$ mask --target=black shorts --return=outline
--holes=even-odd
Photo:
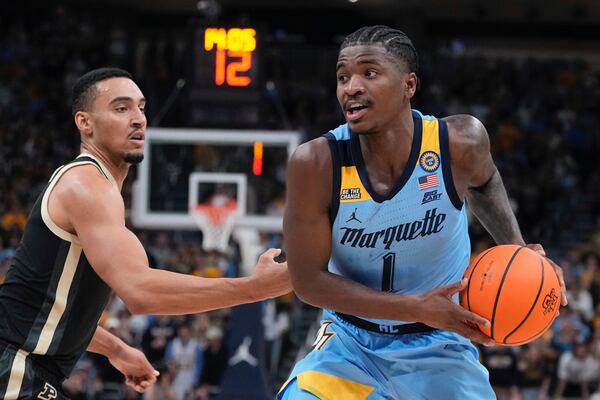
[[[51,375],[38,366],[28,357],[26,352],[20,350],[9,344],[0,342],[0,399],[9,400],[33,399],[52,400],[67,400],[70,398],[63,392],[61,381]]]

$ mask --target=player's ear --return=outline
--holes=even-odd
[[[89,113],[83,111],[79,111],[75,114],[74,119],[75,123],[78,129],[82,135],[87,136],[91,135],[92,131],[92,125]]]
[[[412,98],[416,92],[418,85],[418,79],[415,73],[411,72],[407,75],[406,80],[406,85],[405,94],[408,99]]]

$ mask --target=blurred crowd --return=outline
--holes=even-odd
[[[544,337],[523,347],[481,347],[481,359],[490,371],[490,378],[501,399],[600,398],[600,190],[600,172],[596,158],[600,148],[600,74],[581,60],[521,60],[476,56],[452,41],[421,50],[420,88],[413,105],[421,111],[438,116],[469,112],[483,121],[490,135],[495,162],[500,169],[527,242],[541,242],[550,256],[564,268],[569,303]],[[179,77],[186,41],[177,35],[159,35],[160,27],[138,21],[138,31],[113,16],[58,7],[47,14],[15,19],[0,14],[0,221],[0,283],[9,267],[32,205],[54,169],[78,154],[78,137],[70,117],[70,88],[77,76],[94,67],[113,65],[132,70],[149,100],[149,120],[156,111],[151,104],[162,104],[171,86]],[[206,399],[216,396],[229,354],[224,342],[228,334],[230,309],[183,317],[131,316],[118,298],[113,298],[101,323],[127,342],[141,348],[162,374],[158,384],[143,399]],[[266,96],[261,128],[292,128],[301,131],[307,141],[342,123],[342,116],[336,108],[334,70],[337,44],[318,48],[307,45],[291,57],[289,47],[272,38],[270,51],[265,51],[267,79],[277,88],[277,98],[285,113],[273,106],[272,98]],[[132,227],[145,245],[152,266],[205,277],[237,276],[239,265],[239,249],[226,254],[203,252],[199,233],[141,231]],[[138,399],[142,397],[124,387],[122,378],[103,357],[86,354],[65,386],[75,399]],[[264,317],[267,367],[272,379],[278,379],[282,355],[289,349],[290,331],[299,301],[292,296],[264,303]],[[474,255],[494,243],[476,222],[471,227]],[[185,105],[179,100],[165,120],[170,126],[186,126]],[[129,203],[134,170],[125,185],[124,196]],[[269,208],[281,214],[281,197],[275,197]],[[264,237],[265,245],[281,244],[281,236]],[[329,66],[313,62],[318,59],[332,59]]]

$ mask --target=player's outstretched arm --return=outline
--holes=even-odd
[[[110,363],[126,377],[126,384],[132,387],[137,391],[141,393],[143,392],[155,383],[159,374],[152,366],[142,352],[126,344],[120,339],[103,328],[98,326],[94,335],[87,349],[88,351],[104,355],[109,359]]]
[[[456,115],[445,118],[448,122],[450,134],[450,149],[452,160],[452,169],[459,196],[467,198],[471,210],[494,239],[497,244],[512,244],[525,245],[518,223],[510,205],[509,199],[501,177],[492,159],[488,134],[483,124],[475,117],[468,115]],[[549,259],[558,276],[562,287],[562,304],[567,305],[566,292],[562,269]],[[526,245],[544,256],[546,256],[542,246],[538,244]]]
[[[280,251],[271,248],[260,257],[254,274],[250,277],[209,279],[149,268],[146,253],[137,237],[125,226],[123,201],[120,194],[94,167],[83,166],[66,172],[55,188],[50,199],[49,212],[66,216],[68,228],[78,235],[85,254],[96,272],[116,293],[133,313],[150,314],[189,314],[248,303],[282,295],[291,290],[286,263],[276,263],[273,259]]]
[[[329,214],[332,192],[332,170],[331,157],[326,139],[321,138],[302,145],[295,152],[288,165],[288,185],[286,207],[284,218],[284,233],[286,254],[293,286],[299,297],[304,301],[315,306],[362,317],[421,322],[427,323],[434,327],[456,331],[473,340],[484,343],[489,343],[490,339],[465,322],[486,324],[486,320],[452,302],[451,297],[459,288],[455,284],[421,296],[401,295],[378,291],[346,278],[329,272],[327,267],[332,248],[331,225]]]

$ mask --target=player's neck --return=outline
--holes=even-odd
[[[123,161],[119,161],[108,155],[106,153],[95,147],[84,144],[82,144],[79,151],[83,154],[87,154],[92,156],[102,163],[108,170],[117,183],[120,191],[122,189],[123,183],[128,173],[129,169],[129,164]]]
[[[361,147],[363,156],[367,162],[371,159],[376,159],[381,162],[402,167],[404,166],[411,150],[414,133],[414,123],[411,109],[407,108],[395,119],[386,127],[380,131],[365,135],[360,136]]]

